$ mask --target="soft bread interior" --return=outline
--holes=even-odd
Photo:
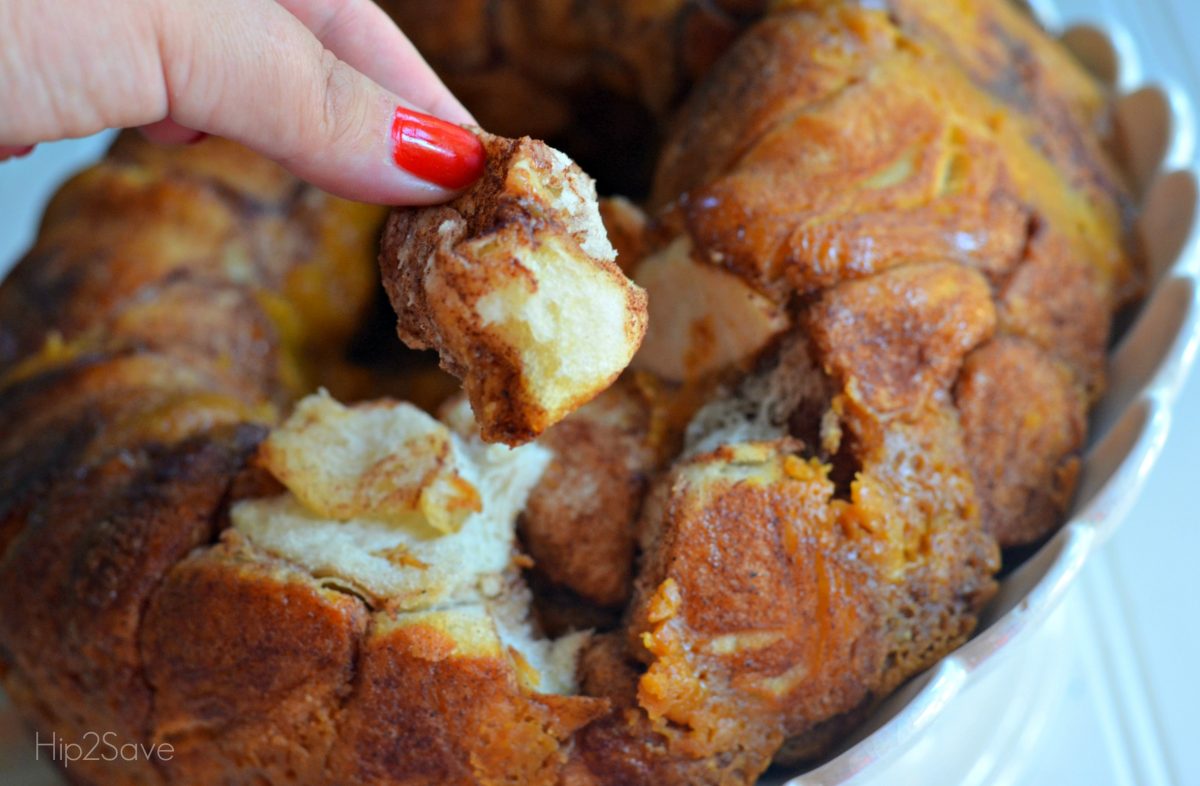
[[[646,290],[649,301],[649,325],[646,337],[632,364],[634,368],[651,371],[667,380],[680,381],[696,378],[732,365],[743,364],[752,359],[774,338],[790,326],[785,309],[751,288],[743,279],[714,265],[696,260],[690,238],[681,236],[640,263],[634,276],[635,281]]]
[[[268,437],[258,459],[290,489],[279,496],[239,501],[230,512],[234,529],[257,547],[306,569],[325,584],[357,594],[374,607],[390,609],[396,624],[428,624],[448,634],[458,645],[457,655],[506,653],[522,682],[532,691],[567,693],[574,691],[574,657],[585,636],[578,634],[552,642],[540,636],[529,615],[529,596],[515,564],[515,519],[550,458],[548,451],[534,444],[515,448],[484,444],[474,432],[474,422],[464,400],[450,408],[445,419],[467,431],[462,434],[408,404],[388,401],[345,407],[322,392],[301,400],[292,417]],[[463,497],[477,502],[455,529],[442,526]],[[353,499],[352,515],[330,516],[331,501]],[[386,471],[397,487],[390,496],[374,476]],[[451,477],[456,496],[440,492]],[[351,493],[364,487],[371,493],[357,496]]]
[[[398,315],[398,334],[412,346],[437,349],[443,366],[461,379],[486,440],[517,444],[528,441],[609,386],[630,361],[642,341],[647,321],[645,293],[627,278],[615,262],[616,252],[607,237],[592,180],[561,153],[531,139],[508,140],[481,133],[489,158],[487,174],[462,196],[443,206],[395,211],[390,219],[380,258],[384,282]]]
[[[535,286],[521,279],[490,291],[475,304],[482,328],[494,332],[515,351],[526,390],[549,412],[555,413],[573,409],[579,396],[579,386],[603,386],[624,368],[627,342],[626,293],[609,285],[609,277],[580,262],[578,252],[571,242],[547,233],[517,255],[520,264],[534,276]],[[502,265],[510,255],[512,246],[498,245],[490,239],[465,248],[463,254],[486,265]]]

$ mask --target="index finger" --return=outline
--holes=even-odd
[[[433,115],[458,123],[474,123],[472,116],[443,83],[415,47],[385,12],[371,0],[279,0],[280,4],[301,21],[336,56],[383,87]]]

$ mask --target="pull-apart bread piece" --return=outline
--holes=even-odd
[[[604,701],[565,694],[576,693],[575,661],[586,634],[571,634],[554,641],[539,636],[529,617],[529,596],[519,576],[514,537],[515,518],[550,457],[538,444],[513,449],[481,442],[464,403],[442,422],[406,403],[382,400],[346,407],[322,392],[301,400],[291,416],[261,444],[254,462],[285,486],[281,493],[240,500],[231,507],[231,525],[213,549],[191,556],[173,570],[149,607],[143,631],[147,676],[156,693],[153,734],[174,744],[178,755],[162,765],[174,783],[234,782],[245,762],[255,762],[269,783],[513,783],[553,784],[566,760],[570,733],[603,711]],[[230,667],[256,652],[269,653],[268,666]],[[222,640],[236,636],[240,648],[231,654]],[[271,731],[290,741],[280,748]]]
[[[394,211],[387,225],[380,258],[384,284],[398,316],[398,333],[410,347],[437,350],[444,368],[462,379],[485,440],[515,444],[526,442],[609,386],[628,364],[644,335],[647,319],[646,295],[615,265],[616,254],[605,233],[592,180],[563,154],[529,138],[514,140],[479,133],[489,156],[485,175],[472,187],[447,205]]]

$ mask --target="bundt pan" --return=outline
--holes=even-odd
[[[392,763],[428,783],[439,780],[413,763],[449,756],[491,763],[537,748],[552,763],[555,743],[603,715],[604,708],[542,693],[531,703],[522,677],[498,667],[487,636],[477,637],[477,597],[432,622],[479,649],[471,670],[448,663],[425,674],[413,658],[440,645],[417,636],[367,640],[368,627],[402,633],[400,621],[366,614],[375,586],[317,585],[293,565],[308,556],[283,541],[268,561],[236,532],[201,557],[193,549],[217,538],[210,511],[237,499],[268,497],[288,484],[287,440],[303,444],[313,423],[351,416],[326,397],[308,399],[292,434],[244,424],[278,422],[297,397],[319,385],[345,400],[386,394],[430,407],[446,396],[446,381],[417,355],[388,359],[357,335],[392,318],[370,295],[375,282],[353,263],[374,242],[380,211],[333,200],[294,182],[271,167],[229,166],[219,146],[169,157],[125,138],[114,149],[123,171],[93,174],[51,203],[46,226],[76,213],[104,217],[105,200],[79,198],[89,187],[137,205],[157,232],[86,236],[63,229],[41,239],[43,271],[23,271],[29,292],[39,292],[40,274],[74,293],[70,308],[52,316],[65,335],[30,351],[57,301],[14,298],[20,316],[0,338],[0,355],[26,358],[8,371],[7,380],[37,379],[20,394],[63,404],[39,407],[40,420],[4,424],[0,443],[28,446],[23,459],[0,469],[0,488],[21,489],[25,477],[89,451],[105,458],[78,477],[53,477],[51,504],[0,499],[0,543],[12,541],[7,527],[60,528],[26,556],[20,575],[44,581],[54,595],[34,598],[35,586],[12,587],[0,604],[7,630],[38,636],[6,681],[27,718],[68,718],[66,728],[104,733],[107,719],[151,716],[169,739],[188,739],[193,755],[207,730],[194,719],[233,705],[272,718],[268,728],[226,717],[218,727],[231,758],[247,750],[245,773],[262,772],[283,780],[314,750],[326,751],[331,783],[361,767],[358,751],[382,746],[389,722],[409,738]],[[1060,17],[1094,13],[1092,5],[1066,0],[1034,9],[1091,72],[1117,88],[1113,153],[1127,173],[1145,265],[1141,299],[1118,314],[1105,371],[1079,364],[1081,379],[1107,378],[1103,395],[1093,406],[1081,461],[1064,465],[1076,488],[1065,522],[1050,535],[1009,532],[1003,573],[969,640],[860,715],[826,731],[845,736],[830,748],[819,727],[790,758],[805,759],[807,744],[824,751],[802,767],[779,763],[762,778],[770,784],[841,784],[881,776],[958,694],[1011,654],[1048,616],[1086,560],[1128,512],[1164,441],[1173,402],[1195,353],[1198,334],[1196,196],[1188,107],[1173,91],[1141,86],[1136,53],[1118,15],[1062,31]],[[686,56],[669,63],[637,54],[644,41],[632,32],[602,65],[578,65],[569,26],[554,31],[565,47],[509,69],[476,74],[468,32],[435,37],[470,66],[448,79],[467,99],[515,84],[535,101],[561,97],[564,104],[536,104],[540,135],[560,135],[572,151],[614,189],[638,188],[638,155],[613,162],[587,153],[599,140],[564,128],[589,100],[625,102],[629,138],[651,132],[762,3],[717,0],[686,4],[697,12],[677,32]],[[545,448],[590,450],[596,432],[615,432],[623,460],[642,471],[656,461],[622,403],[653,394],[635,385],[619,386],[582,417],[547,433]],[[404,417],[468,457],[478,472],[522,464],[501,486],[528,485],[549,459],[536,445],[509,456],[477,443],[461,405],[441,411],[445,426],[410,409]],[[225,265],[209,274],[166,276],[153,299],[137,300],[91,334],[96,316],[139,285],[139,256],[185,269],[191,253],[218,255]],[[532,579],[547,627],[613,626],[606,603],[565,602],[557,611],[547,575]],[[604,601],[626,597],[630,576],[592,575],[589,563],[558,544],[559,567],[574,586]],[[204,619],[204,658],[179,643],[197,641],[191,620],[217,607],[286,618],[281,634],[243,641],[237,613]],[[534,676],[554,674],[551,662],[579,642],[567,635],[551,650],[527,643],[519,619],[504,641]],[[95,268],[54,279],[57,248],[126,250],[128,265],[101,258]],[[536,560],[554,565],[556,543],[537,554],[536,511],[556,512],[553,496],[534,492],[527,506],[526,537]],[[672,782],[689,782],[689,773],[637,751],[647,770],[603,782],[654,782],[645,774],[658,765]],[[170,576],[158,586],[121,581],[143,553],[162,561],[146,574]],[[241,510],[255,539],[281,530],[255,512],[280,506],[256,500]],[[497,737],[476,738],[478,706],[509,712]],[[776,466],[760,447],[730,454],[737,466]],[[4,762],[0,780],[17,783],[47,776]],[[602,75],[585,89],[562,85],[576,66]],[[113,763],[112,782],[137,782],[140,763]],[[240,672],[210,696],[199,663],[214,673]],[[1054,488],[1032,495],[1047,517],[1059,516]],[[815,464],[779,463],[793,479],[812,478]],[[224,769],[205,776],[202,766],[188,771],[192,782],[228,782]],[[653,619],[673,599],[661,588],[644,614]],[[601,681],[622,679],[619,667],[604,672],[604,647],[595,647]],[[39,621],[61,607],[74,623],[56,628]],[[121,512],[121,528],[96,525],[106,508]],[[222,344],[229,323],[238,323],[246,344]],[[465,731],[447,754],[444,729],[453,722]],[[623,477],[599,444],[593,463]],[[608,748],[594,755],[621,757],[618,723]],[[946,281],[952,271],[925,264],[925,274]],[[705,462],[697,459],[683,477],[701,480]],[[762,276],[764,291],[779,283],[764,270],[740,271]],[[106,455],[105,444],[148,446]],[[673,360],[658,356],[650,365],[669,374]],[[34,757],[25,737],[7,748]],[[358,412],[368,427],[381,415],[373,408]],[[393,549],[404,564],[425,552]],[[111,539],[104,549],[89,548],[87,538]],[[315,654],[292,637],[321,642]],[[391,0],[383,5],[418,8],[413,0]],[[366,664],[357,675],[343,673],[346,663]],[[692,167],[677,167],[677,179],[695,177]],[[443,703],[432,712],[423,703],[433,694]],[[543,11],[568,4],[530,2]],[[352,681],[366,697],[345,695]],[[287,672],[289,652],[302,668]],[[573,478],[549,473],[566,488]],[[356,363],[339,357],[349,345]],[[629,504],[618,494],[604,504]]]

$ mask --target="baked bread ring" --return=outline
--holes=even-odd
[[[112,730],[122,742],[171,743],[171,758],[74,764],[65,774],[79,784],[750,784],[773,762],[817,758],[897,686],[968,639],[994,587],[1003,547],[1033,543],[1057,527],[1072,496],[1088,408],[1103,387],[1104,351],[1114,311],[1137,296],[1143,272],[1130,245],[1131,199],[1103,150],[1108,94],[1008,0],[959,3],[788,0],[748,27],[698,83],[667,130],[645,215],[625,203],[606,208],[628,273],[649,291],[646,349],[613,386],[520,449],[484,444],[461,398],[446,403],[436,419],[388,400],[344,406],[327,397],[301,398],[324,384],[339,398],[340,360],[370,308],[378,211],[325,197],[236,146],[216,141],[173,152],[123,137],[106,160],[65,187],[50,207],[36,246],[0,289],[0,679],[32,727],[71,741],[94,729]],[[399,228],[418,225],[436,209],[394,218],[383,274],[392,276]],[[497,5],[511,14],[554,3],[453,3],[476,22]],[[524,440],[566,410],[542,421],[492,432]],[[762,8],[737,2],[718,5],[744,24]],[[564,46],[598,47],[594,39],[563,25]],[[640,4],[613,2],[603,12],[634,17]],[[633,349],[628,334],[600,337]]]

